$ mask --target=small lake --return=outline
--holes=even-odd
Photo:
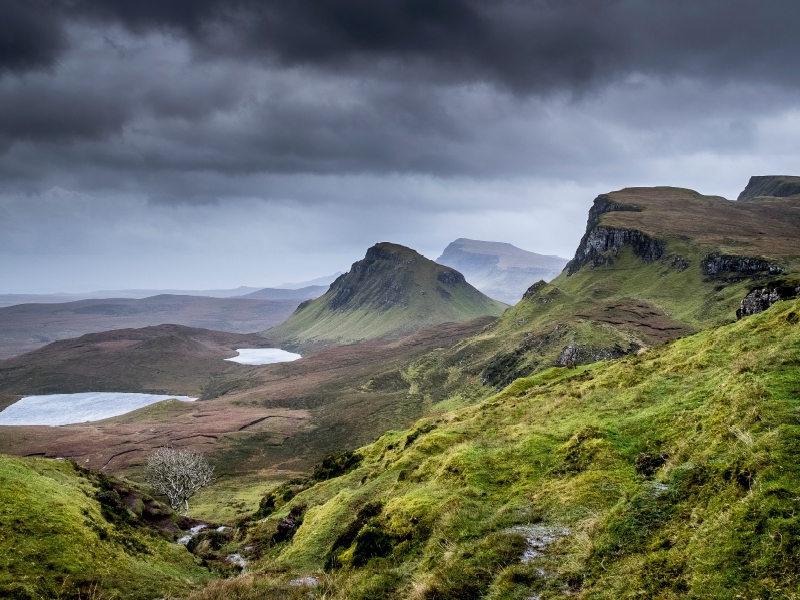
[[[237,349],[239,355],[235,357],[226,359],[225,360],[247,365],[260,365],[294,361],[302,358],[300,354],[293,353],[274,348],[262,348],[260,349]]]
[[[198,398],[183,396],[109,392],[90,392],[88,393],[59,394],[28,396],[0,411],[0,425],[48,425],[52,426],[100,420],[121,415],[152,404],[169,399],[191,402]]]

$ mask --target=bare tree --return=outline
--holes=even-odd
[[[210,485],[214,480],[213,473],[214,469],[208,462],[204,456],[189,450],[166,447],[161,447],[149,458],[146,469],[146,478],[156,491],[167,496],[171,506],[176,511],[183,507],[184,514],[188,516],[189,506],[189,500],[199,490]]]

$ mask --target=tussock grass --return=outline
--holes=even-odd
[[[70,462],[30,458],[16,459],[0,456],[0,597],[20,599],[59,598],[80,598],[99,600],[109,598],[151,599],[170,593],[183,593],[209,579],[209,572],[195,564],[189,553],[146,528],[131,526],[122,520],[110,518],[95,498],[99,489],[89,472],[80,469]]]
[[[298,502],[308,504],[306,519],[291,542],[264,549],[251,572],[297,577],[327,569],[331,584],[328,598],[353,598],[556,598],[568,592],[586,598],[735,598],[795,598],[800,592],[800,330],[790,316],[800,311],[800,301],[778,303],[770,311],[615,361],[571,369],[551,369],[517,382],[484,402],[421,421],[408,432],[391,432],[359,451],[364,461],[352,472],[306,489],[274,515],[280,519]],[[568,534],[554,537],[527,562],[521,560],[529,543],[522,532],[531,527],[564,529]],[[244,524],[246,543],[258,542],[262,524]],[[376,502],[380,512],[364,517],[361,508]]]

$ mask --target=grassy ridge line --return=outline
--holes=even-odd
[[[135,528],[108,518],[95,498],[99,488],[71,462],[32,458],[16,459],[0,456],[0,597],[20,599],[92,597],[99,598],[109,597],[150,600],[168,594],[181,593],[209,579],[208,571],[197,566],[184,548],[170,543],[145,528]]]
[[[800,592],[800,515],[800,301],[778,303],[768,312],[685,338],[636,356],[574,369],[552,369],[516,383],[479,405],[418,422],[413,431],[391,432],[361,451],[365,459],[357,470],[302,492],[265,523],[252,524],[249,539],[264,542],[275,522],[303,502],[310,507],[292,541],[268,548],[256,568],[268,573],[308,574],[328,567],[333,598],[496,598],[561,597],[565,591],[587,598],[660,597],[734,598],[796,598]],[[549,532],[549,540],[528,563],[519,561],[526,547]]]

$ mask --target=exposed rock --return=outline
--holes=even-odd
[[[687,269],[690,265],[690,261],[687,259],[678,255],[674,255],[669,264],[679,272],[682,272]]]
[[[594,266],[610,265],[612,260],[604,254],[610,250],[616,256],[621,248],[626,245],[630,245],[637,256],[647,263],[660,259],[665,251],[666,245],[664,241],[652,238],[641,231],[599,226],[600,216],[605,213],[617,211],[628,211],[641,212],[641,208],[635,206],[618,204],[605,195],[601,195],[596,198],[592,207],[589,212],[586,231],[581,241],[574,257],[566,266],[568,276],[573,274],[588,263]]]
[[[740,306],[735,313],[738,319],[765,311],[777,301],[794,298],[800,296],[800,282],[796,281],[782,280],[777,280],[762,288],[754,289],[742,299]]]
[[[634,343],[627,352],[617,345],[612,348],[602,348],[596,349],[588,346],[577,344],[570,344],[562,350],[557,365],[563,367],[572,367],[582,364],[589,364],[605,360],[610,360],[619,358],[630,352],[636,352],[640,347]]]
[[[749,181],[748,184],[738,197],[736,201],[746,202],[754,198],[766,196],[777,197],[787,197],[800,194],[800,177],[792,176],[752,176]]]
[[[442,271],[437,274],[437,279],[438,281],[447,285],[454,285],[465,282],[464,276],[460,273],[456,271]]]
[[[734,282],[761,275],[776,275],[783,272],[783,268],[766,260],[757,258],[732,255],[722,255],[718,253],[712,253],[705,256],[701,263],[702,272],[709,279],[724,279]]]
[[[523,295],[523,298],[529,298],[535,295],[540,291],[546,287],[547,281],[541,280],[535,283],[529,287]]]

